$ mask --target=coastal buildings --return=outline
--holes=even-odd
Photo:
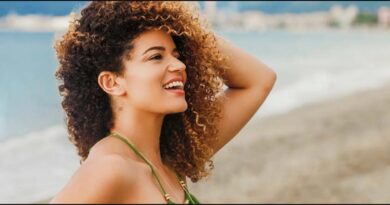
[[[337,26],[342,27],[349,27],[351,26],[359,11],[357,7],[352,5],[348,6],[349,7],[344,8],[338,5],[333,5],[335,6],[331,7],[330,11],[328,12],[330,20],[328,21],[330,24],[335,23]]]
[[[378,24],[385,27],[390,27],[390,8],[386,7],[381,7],[378,11]]]
[[[371,18],[372,15],[375,19],[370,22],[375,21],[374,24],[377,25],[376,18],[376,13],[372,13],[366,14],[365,11],[360,11],[358,7],[352,4],[347,6],[343,6],[336,4],[330,7],[328,11],[317,11],[297,13],[281,13],[273,14],[265,13],[259,10],[239,11],[236,9],[227,10],[218,8],[216,2],[207,2],[205,5],[205,12],[210,22],[215,28],[225,29],[229,30],[232,29],[237,29],[261,31],[271,29],[307,29],[338,28],[347,29],[356,26],[364,25],[365,22],[357,22],[361,24],[356,24],[356,20],[362,19],[360,13]],[[378,10],[378,22],[384,26],[390,26],[390,8],[383,7]]]

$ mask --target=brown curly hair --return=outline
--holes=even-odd
[[[78,153],[84,161],[87,157],[90,148],[101,139],[107,136],[113,124],[113,114],[108,94],[103,91],[98,84],[97,79],[100,72],[107,71],[123,74],[123,60],[130,52],[133,46],[132,41],[143,32],[152,29],[163,30],[171,35],[181,56],[180,60],[185,63],[188,80],[185,86],[185,97],[189,107],[185,112],[166,115],[162,127],[160,142],[161,154],[163,161],[171,166],[179,173],[189,177],[194,182],[209,175],[213,165],[211,158],[213,151],[211,146],[217,139],[218,132],[216,126],[217,121],[220,117],[220,101],[217,95],[222,89],[225,57],[218,51],[216,44],[216,37],[204,19],[200,19],[198,8],[192,4],[181,2],[152,2],[126,1],[92,2],[83,9],[80,15],[70,22],[69,28],[62,38],[56,42],[55,47],[59,61],[59,66],[55,74],[60,83],[59,87],[60,95],[63,96],[62,106],[66,114],[66,122],[69,134],[69,138],[78,149]]]

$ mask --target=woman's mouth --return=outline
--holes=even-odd
[[[182,89],[166,89],[167,91],[173,93],[181,95],[184,95],[185,93],[186,92]]]
[[[184,83],[181,81],[175,81],[165,85],[164,88],[166,90],[169,92],[181,95],[184,95],[185,94],[184,87]]]

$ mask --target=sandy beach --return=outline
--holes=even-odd
[[[215,168],[213,174],[207,179],[197,184],[190,184],[190,190],[204,203],[390,203],[390,197],[388,191],[390,187],[390,125],[390,86],[385,86],[379,89],[363,91],[339,98],[304,106],[287,113],[250,121],[244,129],[223,149],[214,158]]]

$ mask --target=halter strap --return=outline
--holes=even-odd
[[[167,193],[162,185],[162,184],[158,176],[158,175],[153,168],[152,164],[141,154],[129,140],[123,137],[117,133],[113,132],[111,132],[110,135],[119,139],[127,144],[136,154],[137,155],[143,160],[147,163],[151,170],[153,175],[155,176],[160,187],[163,193],[165,198],[169,198],[169,196],[167,196]]]
[[[128,145],[136,154],[138,156],[149,166],[158,183],[163,194],[168,203],[174,203],[170,200],[170,196],[169,195],[164,188],[157,173],[154,169],[152,163],[143,156],[128,139],[122,136],[118,133],[114,132],[110,132],[109,135],[115,137],[119,139]],[[182,179],[180,175],[175,172],[176,176],[179,181],[179,182],[183,189],[186,196],[185,195],[185,200],[186,202],[187,196],[192,202],[192,198],[186,187],[186,186]]]

